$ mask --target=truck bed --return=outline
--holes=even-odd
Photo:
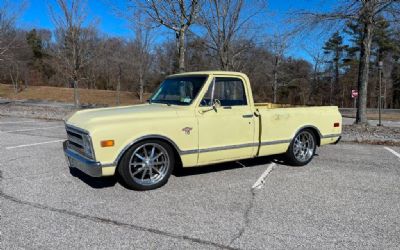
[[[300,129],[305,128],[309,128],[314,131],[318,139],[320,145],[331,143],[336,141],[341,132],[341,126],[342,120],[337,106],[307,106],[283,104],[263,103],[257,103],[255,106],[259,113],[261,130],[260,141],[266,144],[269,142],[282,142],[281,149],[276,145],[266,146],[261,148],[260,155],[265,155],[273,153],[285,152],[291,140]],[[339,126],[334,126],[335,122],[339,124]],[[272,150],[281,150],[279,151],[270,151]]]

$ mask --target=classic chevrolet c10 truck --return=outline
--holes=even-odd
[[[287,160],[291,165],[301,166],[311,162],[317,146],[336,143],[340,140],[342,118],[336,106],[306,107],[293,107],[286,105],[263,103],[254,103],[249,79],[245,74],[233,72],[208,71],[177,74],[167,77],[151,97],[146,104],[118,107],[94,109],[78,111],[65,121],[68,140],[64,142],[64,151],[69,163],[70,168],[76,168],[93,177],[112,176],[117,172],[128,187],[137,190],[148,190],[158,188],[165,184],[176,166],[185,167],[200,166],[255,157],[279,154],[285,154]]]

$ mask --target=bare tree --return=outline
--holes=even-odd
[[[358,103],[356,119],[356,124],[368,124],[366,111],[367,105],[367,93],[369,76],[371,45],[374,31],[381,16],[385,16],[390,22],[394,22],[399,21],[400,13],[400,2],[396,0],[343,0],[336,3],[337,7],[331,11],[325,12],[301,12],[300,14],[303,19],[304,20],[313,26],[323,23],[329,23],[337,25],[342,25],[347,21],[351,21],[359,23],[362,27],[362,34],[360,48],[360,57],[358,79]]]
[[[133,31],[135,36],[132,42],[128,44],[129,54],[133,57],[126,59],[131,62],[129,63],[137,74],[138,78],[138,87],[137,91],[140,101],[143,101],[143,97],[147,75],[153,59],[151,54],[152,44],[154,40],[152,31],[153,31],[152,25],[148,21],[149,19],[143,11],[142,9],[135,9],[135,12],[128,15],[118,12],[117,14],[128,20]],[[182,63],[184,67],[185,65],[184,60]]]
[[[17,93],[22,89],[22,82],[27,81],[28,65],[29,60],[32,58],[32,53],[27,43],[25,37],[27,32],[17,30],[12,47],[10,47],[9,51],[6,55],[5,60],[5,64],[4,66],[8,68],[8,74],[10,79],[13,86],[14,92]]]
[[[255,25],[250,27],[250,21],[264,10],[265,6],[265,2],[261,0],[250,3],[244,0],[206,0],[200,15],[200,22],[207,32],[208,47],[215,51],[218,57],[221,69],[228,70],[234,68],[234,59],[239,56],[250,48],[252,44],[248,42],[254,38],[255,32]]]
[[[20,32],[15,28],[15,23],[26,7],[26,2],[17,3],[7,0],[0,2],[0,63],[1,61],[0,68],[6,71],[12,83],[15,94],[19,91],[20,87],[21,76],[26,70],[26,57],[30,55],[26,51],[26,44],[23,38],[24,38],[25,32]]]
[[[6,55],[15,43],[16,39],[15,23],[17,19],[22,13],[26,7],[26,1],[23,1],[17,4],[13,1],[7,0],[2,0],[0,3],[0,61],[5,59]]]
[[[135,32],[135,37],[134,44],[136,52],[137,59],[135,61],[136,66],[139,77],[139,89],[138,94],[140,101],[143,101],[143,97],[145,86],[145,79],[149,70],[151,62],[151,55],[150,51],[151,39],[151,30],[149,26],[144,26],[136,23]]]
[[[56,27],[56,31],[58,40],[58,45],[56,49],[56,55],[60,61],[65,75],[73,81],[74,93],[74,103],[77,108],[79,105],[79,99],[78,84],[80,77],[81,69],[93,59],[95,50],[90,48],[93,44],[90,42],[96,35],[93,27],[83,28],[84,24],[87,18],[86,0],[56,0],[59,11],[55,10],[54,6],[50,6],[50,9],[53,21]]]
[[[233,42],[237,37],[241,29],[249,19],[242,19],[242,12],[244,8],[245,2],[244,0],[207,0],[204,7],[201,12],[200,17],[201,23],[205,28],[207,32],[208,44],[209,47],[216,52],[219,60],[221,69],[228,70],[231,66],[232,58],[236,52],[232,52]]]
[[[97,72],[98,75],[103,75],[105,80],[105,87],[115,89],[117,93],[116,94],[116,105],[120,105],[120,97],[121,85],[124,71],[126,73],[125,67],[128,61],[133,59],[128,57],[131,56],[127,54],[127,42],[120,38],[107,38],[102,44],[99,48],[99,55],[96,60],[93,60],[91,64],[93,68],[98,67]]]
[[[276,33],[275,34],[267,39],[267,46],[272,54],[273,64],[273,81],[272,85],[273,95],[273,103],[277,103],[277,93],[279,86],[278,80],[279,74],[279,68],[282,61],[288,48],[289,48],[289,39],[291,34],[287,33],[281,33],[283,34]]]
[[[179,72],[185,71],[185,40],[186,32],[190,27],[196,20],[199,11],[200,5],[199,0],[144,0],[135,2],[139,2],[137,6],[145,13],[149,16],[152,22],[165,27],[171,30],[175,33],[177,43],[178,59],[178,64]]]
[[[312,77],[312,82],[311,87],[310,94],[308,98],[308,102],[310,102],[314,104],[316,104],[318,100],[318,96],[320,88],[321,68],[323,64],[326,60],[325,57],[327,56],[322,52],[321,52],[319,48],[313,47],[307,47],[303,45],[302,47],[307,54],[311,57],[313,66]],[[323,95],[320,95],[320,105],[322,105],[322,99]]]

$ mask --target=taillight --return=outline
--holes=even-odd
[[[340,123],[339,122],[335,122],[337,123],[334,123],[334,127],[340,127]]]

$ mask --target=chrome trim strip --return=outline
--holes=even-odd
[[[328,134],[323,136],[320,138],[325,138],[323,139],[328,138],[332,138],[341,136],[341,134]]]
[[[232,145],[228,146],[212,147],[214,148],[199,149],[198,152],[201,153],[216,151],[228,150],[233,149],[243,148],[256,146],[259,144],[257,143],[245,143],[247,144]]]
[[[289,143],[293,140],[289,139],[286,139],[288,140],[281,140],[271,141],[261,142],[261,146],[270,145],[280,144],[285,143]]]
[[[193,154],[198,153],[198,150],[196,149],[192,149],[194,150],[188,150],[180,151],[180,155]]]
[[[250,147],[254,147],[258,146],[258,143],[249,143],[234,145],[216,147],[200,149],[185,150],[181,150],[172,140],[167,137],[160,135],[149,135],[140,137],[124,147],[123,149],[118,155],[114,163],[110,163],[109,165],[117,165],[122,156],[126,151],[130,147],[134,144],[142,140],[149,139],[162,139],[166,140],[171,143],[180,155],[203,153],[218,151],[228,150],[235,149]],[[286,140],[265,141],[261,142],[261,146],[275,145],[277,144],[290,143],[293,139],[284,139]],[[330,134],[322,136],[317,128],[313,126],[304,126],[307,127],[312,127],[316,129],[322,138],[330,138],[340,136],[340,134]],[[302,128],[298,130],[300,131],[302,129]]]
[[[260,144],[256,143],[248,143],[244,144],[234,145],[217,147],[202,149],[198,150],[199,153],[211,152],[216,151],[228,150],[233,149],[243,148],[250,147],[256,147]],[[261,143],[261,146],[273,145],[286,143],[290,143],[292,141],[290,140],[277,140],[275,141],[266,141]],[[194,151],[193,149],[192,151]]]
[[[115,166],[117,165],[113,162],[111,163],[106,163],[100,165],[103,167],[108,167]]]

